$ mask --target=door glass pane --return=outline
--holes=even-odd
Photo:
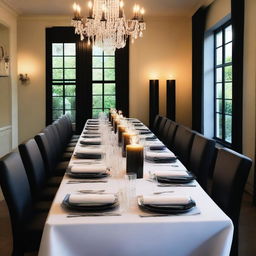
[[[103,77],[102,69],[93,69],[93,72],[92,77],[93,81],[100,81],[104,78]]]
[[[104,99],[104,107],[107,108],[111,108],[115,107],[115,96],[105,96]]]
[[[115,66],[115,58],[113,57],[104,57],[104,67],[109,68],[114,68]]]
[[[61,110],[53,110],[53,118],[52,116],[53,120],[54,120],[58,119],[63,113],[63,111]]]
[[[115,69],[104,69],[104,77],[106,81],[111,81],[115,80]]]
[[[216,91],[216,97],[218,98],[222,98],[222,83],[217,83],[216,86],[217,90]]]
[[[222,68],[217,68],[216,73],[216,82],[222,82]]]
[[[102,55],[103,53],[102,49],[98,47],[95,47],[94,45],[92,53],[93,57],[95,55]]]
[[[222,112],[222,99],[219,100],[218,98],[216,101],[216,111],[218,112]]]
[[[52,57],[52,64],[53,68],[62,68],[63,66],[63,57]]]
[[[232,99],[232,83],[225,83],[225,99]]]
[[[93,96],[93,108],[102,108],[102,96]]]
[[[64,52],[65,56],[69,55],[74,56],[76,55],[76,45],[73,43],[65,43],[64,46]]]
[[[232,115],[232,100],[225,100],[225,114],[229,114]]]
[[[225,116],[225,140],[230,143],[232,142],[232,116],[226,115]]]
[[[52,105],[53,109],[62,109],[63,107],[63,97],[53,97],[52,101]]]
[[[65,79],[75,79],[76,77],[76,69],[65,69]]]
[[[98,84],[94,83],[93,86],[93,95],[101,95],[102,93],[102,84],[100,83]]]
[[[65,108],[68,109],[75,109],[75,97],[65,97]]]
[[[221,139],[222,137],[222,115],[220,114],[216,114],[216,137]]]
[[[76,86],[74,85],[65,85],[65,96],[75,96],[76,95],[76,91],[74,90],[76,90]]]
[[[53,69],[52,72],[52,77],[53,81],[55,79],[63,79],[63,69]]]
[[[93,57],[93,68],[102,68],[103,66],[103,64],[102,59],[104,58],[100,57]]]
[[[66,109],[65,114],[69,114],[71,118],[72,123],[75,122],[76,118],[75,120],[76,115],[76,111],[74,110],[67,110]]]
[[[104,94],[110,94],[114,95],[115,93],[115,84],[113,83],[108,83],[110,84],[105,83],[104,86]]]
[[[53,43],[52,46],[52,55],[56,56],[61,55],[63,55],[63,44],[61,43]]]
[[[225,70],[225,81],[232,81],[232,66],[226,66],[224,70]]]
[[[229,26],[225,29],[225,43],[232,41],[232,26],[231,25]]]
[[[216,52],[216,65],[218,65],[222,64],[222,47],[221,47],[217,49]]]
[[[222,45],[222,31],[221,31],[217,33],[216,36],[216,47],[218,47]]]
[[[64,61],[65,63],[65,68],[75,68],[76,66],[76,58],[74,57],[65,57]]]
[[[52,88],[52,95],[55,96],[63,96],[63,86],[61,85],[53,85]]]
[[[226,45],[225,46],[225,63],[233,62],[232,61],[232,43],[233,42],[229,43]]]
[[[92,113],[93,117],[94,118],[98,118],[99,113],[103,111],[100,109],[93,109],[93,115]]]

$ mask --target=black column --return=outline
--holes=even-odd
[[[149,127],[152,128],[155,117],[159,114],[159,80],[150,80],[149,87]]]
[[[166,117],[174,121],[175,121],[176,117],[176,81],[174,80],[167,80],[166,83]]]

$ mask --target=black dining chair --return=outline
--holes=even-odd
[[[188,167],[188,163],[192,145],[193,139],[195,135],[195,132],[181,125],[180,124],[177,128],[174,138],[173,143],[173,145],[171,149],[182,163],[184,164],[187,169]]]
[[[212,187],[211,196],[216,203],[231,219],[233,223],[234,227],[234,232],[232,246],[230,255],[234,256],[238,256],[238,233],[239,219],[241,206],[242,196],[244,191],[244,187],[249,174],[252,163],[251,159],[243,155],[229,149],[224,148],[218,150],[218,152],[214,170]]]
[[[22,256],[26,252],[33,252],[38,250],[39,248],[42,233],[47,216],[47,212],[37,212],[33,206],[30,188],[26,173],[21,159],[19,153],[14,152],[7,155],[0,160],[0,183],[8,208],[11,220],[13,244],[12,256]]]
[[[155,119],[154,120],[153,127],[152,125],[151,131],[155,134],[157,134],[157,132],[159,128],[160,123],[162,119],[163,118],[159,115],[156,115]]]
[[[33,138],[24,143],[19,145],[19,151],[26,171],[32,194],[34,201],[44,200],[48,200],[52,201],[56,193],[58,188],[61,181],[61,177],[51,177],[47,178],[46,173],[45,167],[40,151],[36,142]],[[49,181],[50,185],[51,186],[47,186]],[[55,186],[52,185],[55,184]]]
[[[169,119],[167,119],[163,129],[162,134],[159,135],[160,140],[166,145],[168,137],[169,129],[172,121]]]
[[[158,130],[156,136],[157,134],[157,136],[161,141],[162,136],[163,138],[163,133],[165,125],[167,121],[167,118],[166,117],[162,117],[161,122],[160,122]]]
[[[165,140],[165,144],[169,149],[173,151],[173,143],[176,132],[178,125],[177,123],[171,120],[170,121],[170,125],[169,127],[167,136]]]
[[[207,190],[207,183],[211,164],[212,164],[215,147],[215,141],[207,138],[200,134],[196,133],[193,140],[188,166],[189,171],[190,171],[195,174],[197,180],[201,186],[206,192]]]

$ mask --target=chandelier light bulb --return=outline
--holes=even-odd
[[[91,9],[92,9],[93,5],[91,1],[89,1],[88,4],[88,8]]]
[[[75,2],[73,5],[73,10],[76,11],[77,11],[77,4]]]
[[[122,1],[120,1],[120,8],[123,8],[124,6],[124,2]]]
[[[144,15],[145,13],[145,12],[144,8],[141,8],[140,11],[141,15]]]

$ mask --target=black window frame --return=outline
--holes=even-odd
[[[227,147],[232,148],[233,138],[233,121],[234,123],[233,114],[234,116],[233,107],[234,103],[233,90],[233,50],[232,53],[232,61],[227,63],[225,63],[225,45],[232,43],[232,50],[233,48],[233,29],[232,22],[233,21],[229,20],[215,30],[213,31],[214,37],[214,73],[214,118],[213,116],[214,122],[214,136],[213,138],[220,144]],[[230,81],[232,84],[232,99],[227,99],[232,101],[232,113],[230,114],[226,114],[225,111],[225,98],[225,67],[229,67],[230,65],[232,68],[232,80]],[[231,125],[231,142],[226,141],[225,138],[226,133],[225,124],[225,116],[231,116],[232,120]],[[222,138],[220,138],[216,136],[217,115],[218,114],[222,115]],[[232,27],[232,40],[226,43],[225,40],[225,29],[230,26]],[[222,64],[218,64],[216,63],[217,59],[217,49],[219,48],[222,47]],[[222,31],[222,42],[221,46],[216,46],[216,38],[217,34]],[[218,98],[216,94],[217,88],[217,83],[222,84],[222,97]],[[222,68],[222,80],[221,82],[217,82],[217,70],[218,68]],[[216,105],[217,100],[221,100],[222,102],[222,111],[220,112],[217,111],[217,103]]]

